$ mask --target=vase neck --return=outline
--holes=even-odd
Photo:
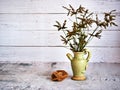
[[[84,52],[74,52],[74,58],[80,59],[84,59]]]

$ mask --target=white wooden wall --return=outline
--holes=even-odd
[[[109,29],[104,32],[103,31],[102,38],[99,40],[95,39],[89,44],[87,48],[91,49],[92,55],[91,62],[113,62],[120,63],[120,0],[0,0],[0,61],[17,61],[22,62],[22,61],[26,62],[31,61],[54,62],[69,62],[65,55],[68,51],[69,53],[71,51],[65,48],[64,48],[59,36],[60,34],[54,26],[56,20],[62,21],[65,19],[66,15],[66,10],[63,9],[62,6],[67,6],[70,4],[74,6],[74,7],[78,7],[80,4],[89,9],[99,14],[100,15],[104,12],[116,9],[117,11],[116,16],[117,14],[117,19],[116,21],[119,26],[117,27],[110,28],[110,32]]]

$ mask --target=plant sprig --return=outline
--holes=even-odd
[[[59,21],[56,21],[56,25],[53,26],[57,27],[58,31],[63,31],[64,33],[64,35],[60,35],[61,39],[64,43],[65,45],[69,45],[70,49],[71,50],[75,52],[82,52],[85,48],[88,43],[94,38],[92,37],[96,37],[100,39],[102,31],[104,30],[102,29],[107,29],[107,27],[116,26],[118,25],[114,22],[115,20],[116,15],[113,13],[117,10],[113,10],[109,12],[105,12],[104,15],[104,19],[102,20],[101,21],[96,13],[96,15],[92,12],[91,12],[87,9],[84,7],[80,5],[77,9],[73,8],[73,6],[69,5],[69,7],[65,7],[65,6],[62,7],[68,11],[67,16],[74,17],[75,19],[75,21],[71,20],[72,22],[71,30],[68,30],[68,27],[66,26],[67,22],[67,20],[63,20],[65,21],[61,24]],[[94,23],[95,27],[93,29],[93,25]],[[89,30],[92,33],[88,33]],[[92,29],[92,30],[90,29],[91,27]],[[93,18],[94,17],[96,18]]]

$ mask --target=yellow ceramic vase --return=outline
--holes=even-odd
[[[86,78],[85,74],[86,68],[88,64],[89,59],[90,61],[91,55],[90,50],[89,52],[86,48],[85,51],[81,52],[74,52],[74,58],[72,55],[68,53],[67,56],[71,62],[72,72],[73,70],[73,75],[72,79],[75,80],[85,80]],[[87,55],[85,58],[86,53]]]

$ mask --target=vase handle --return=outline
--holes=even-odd
[[[90,61],[91,56],[91,52],[87,49],[84,51],[89,54],[88,55],[86,59],[88,63],[89,59]]]
[[[66,55],[71,62],[73,58],[71,54],[69,53],[66,54]]]

